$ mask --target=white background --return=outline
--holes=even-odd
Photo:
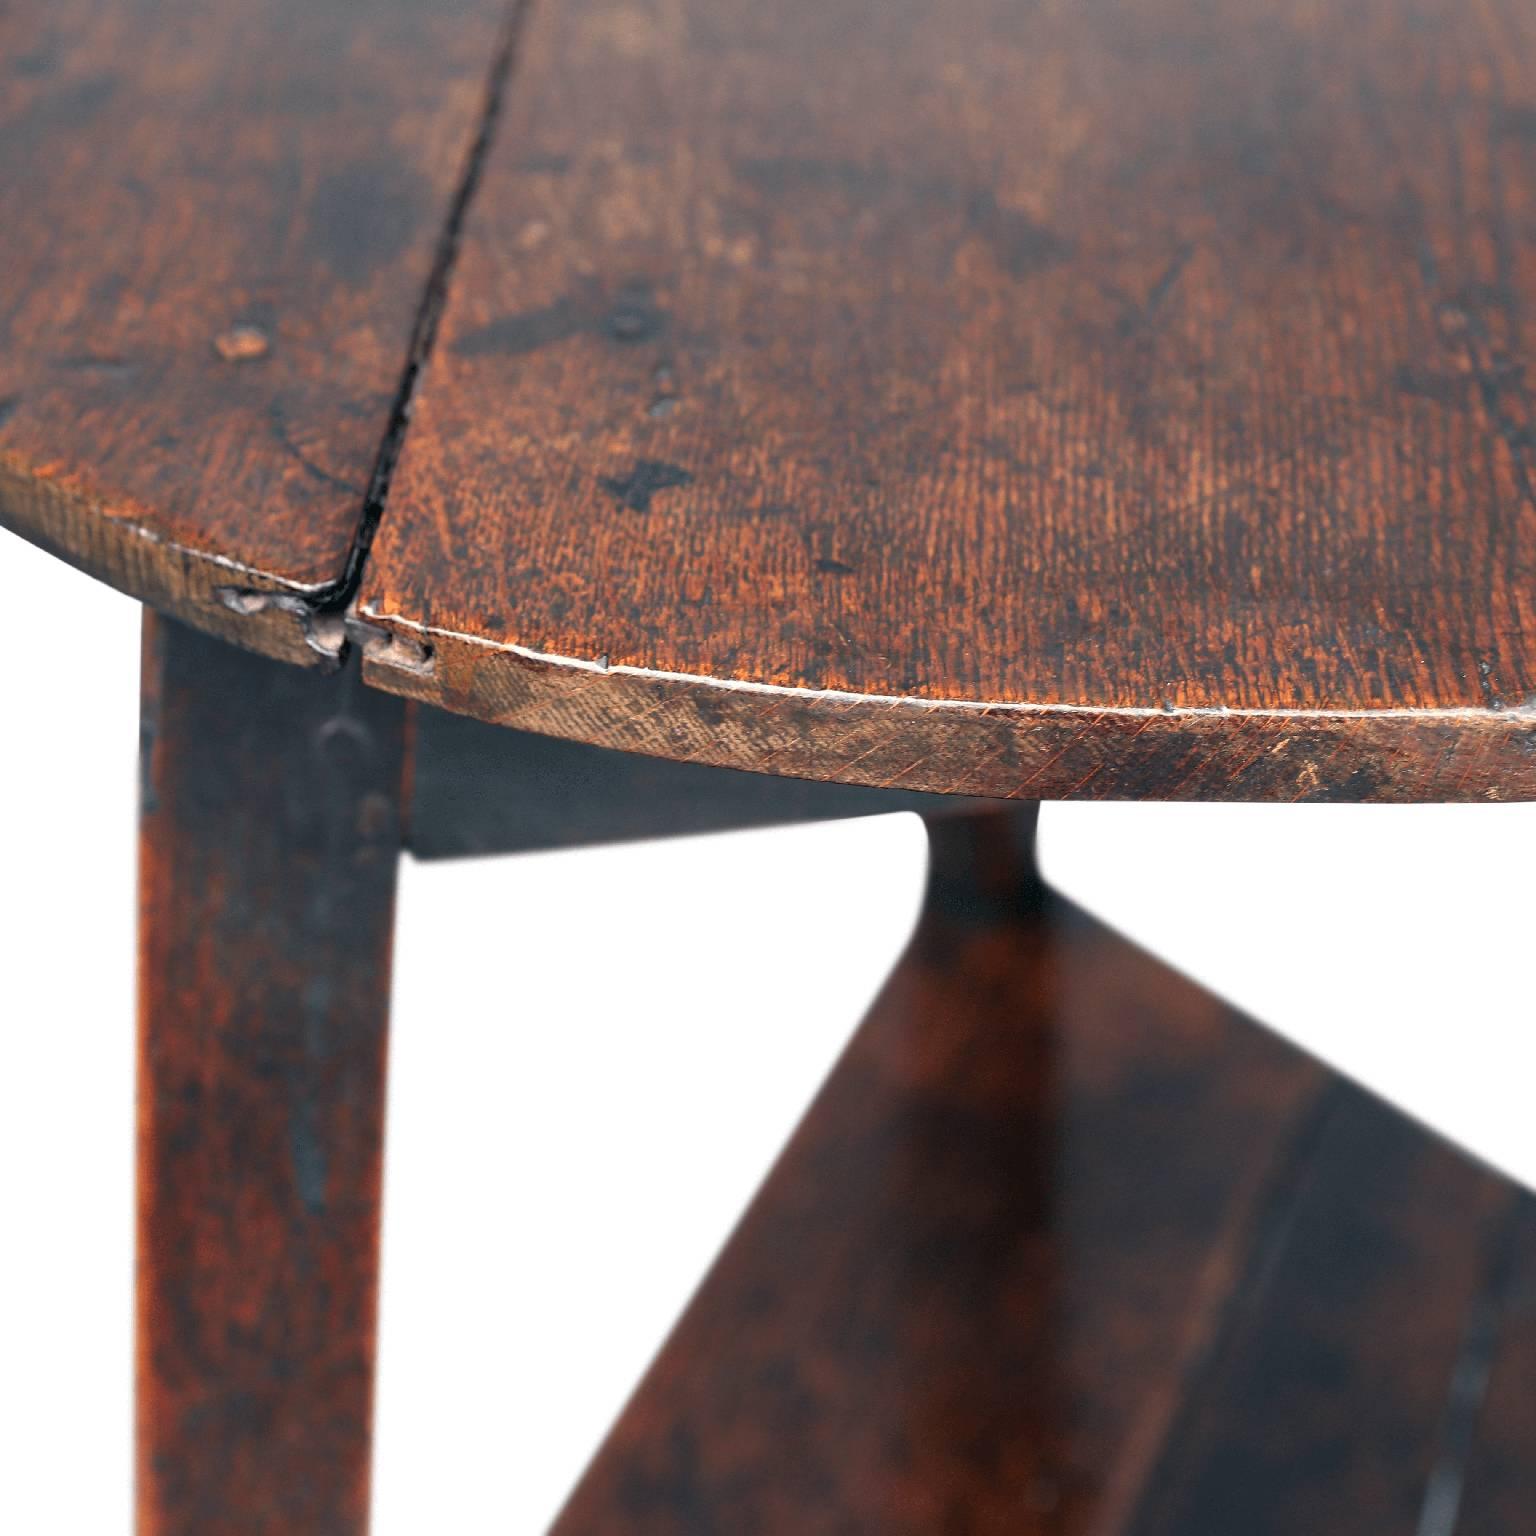
[[[917,909],[924,853],[916,820],[899,818],[472,863],[403,866],[397,945],[376,1507],[377,1536],[446,1532],[532,1536],[544,1528],[901,948]],[[0,601],[6,656],[0,792],[0,1529],[36,1536],[128,1536],[129,1508],[133,909],[138,606],[0,533]],[[1056,885],[1229,998],[1505,1169],[1536,1184],[1532,976],[1536,806],[1441,808],[1050,806],[1042,819],[1043,862]]]

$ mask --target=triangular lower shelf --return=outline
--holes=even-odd
[[[1519,1536],[1536,1528],[1536,1224],[1531,1198],[1286,1045],[1064,901],[1022,878],[1010,895],[979,900],[940,834],[930,905],[910,949],[555,1525],[560,1536],[1282,1536]]]

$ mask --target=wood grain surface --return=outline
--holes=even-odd
[[[1425,1518],[1446,1469],[1464,1466],[1463,1425],[1483,1407],[1476,1369],[1489,1299],[1536,1282],[1536,1251],[1506,1262],[1517,1193],[1377,1101],[1339,1080],[1037,884],[1019,865],[1010,889],[995,828],[952,819],[935,828],[931,896],[912,945],[556,1524],[556,1536],[818,1536],[867,1531],[889,1536],[1292,1536],[1298,1532],[1447,1536]],[[1506,1332],[1480,1432],[1493,1435],[1507,1482],[1481,1536],[1519,1536],[1529,1524],[1528,1327]],[[1475,1459],[1465,1506],[1484,1508]]]
[[[1304,0],[896,0],[566,0],[534,9],[362,597],[361,616],[413,642],[369,663],[373,682],[498,722],[663,755],[899,787],[1004,795],[1400,799],[1516,798],[1536,793],[1536,524],[1526,311],[1536,292],[1536,13],[1516,0],[1375,0],[1321,7]]]
[[[565,0],[564,4],[138,0],[15,0],[0,12],[0,520],[159,607],[289,660],[336,659],[347,613],[371,683],[495,723],[681,760],[902,789],[1015,797],[1486,800],[1536,795],[1536,502],[1524,315],[1536,281],[1536,23],[1518,0],[1366,0],[1348,8],[1253,0],[896,0]]]
[[[140,882],[139,1238],[137,1536],[366,1536],[389,974],[404,751],[403,705],[360,685],[355,668],[337,679],[282,666],[153,616],[146,628]]]
[[[1290,1191],[1258,1243],[1221,1345],[1194,1384],[1138,1517],[1129,1528],[1133,1536],[1168,1536],[1241,1531],[1256,1536],[1351,1536],[1366,1530],[1392,1536],[1452,1536],[1430,1519],[1447,1450],[1480,1403],[1462,1398],[1466,1345],[1487,1305],[1491,1273],[1520,1192],[1353,1085],[1338,1083]]]
[[[409,852],[418,860],[480,856],[906,812],[931,816],[971,814],[992,802],[820,782],[679,763],[491,725],[425,706],[413,707]]]
[[[405,368],[413,329],[482,111],[504,0],[218,0],[7,0],[0,20],[0,522],[156,606],[291,660],[313,660],[299,622],[300,609],[341,582]]]

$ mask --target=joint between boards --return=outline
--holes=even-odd
[[[353,608],[344,615],[342,622],[346,638],[356,645],[366,661],[418,675],[429,675],[434,671],[435,657],[431,645],[363,619]]]
[[[410,426],[418,387],[431,358],[470,209],[493,145],[517,62],[522,32],[532,0],[504,0],[502,23],[485,82],[481,108],[476,127],[467,149],[416,313],[393,406],[379,447],[338,590],[346,604],[358,593],[378,529],[382,523],[395,472]],[[373,659],[399,665],[387,655],[366,653]]]
[[[367,661],[419,675],[430,675],[435,659],[431,646],[363,619],[353,607],[342,609],[323,599],[307,598],[299,594],[230,586],[217,589],[218,600],[230,611],[246,617],[278,611],[292,616],[301,628],[306,645],[321,658],[327,671],[343,666],[353,645]]]
[[[221,604],[231,612],[244,616],[275,612],[290,614],[300,627],[305,644],[319,657],[327,671],[339,668],[344,661],[348,638],[342,614],[320,601],[295,593],[225,586],[216,589],[216,595]]]
[[[418,675],[432,671],[432,647],[358,618],[354,602],[386,503],[394,470],[409,426],[416,389],[431,353],[467,214],[493,141],[515,64],[521,31],[531,0],[508,0],[486,83],[480,115],[463,164],[409,338],[405,364],[339,581],[312,596],[235,586],[217,588],[216,597],[228,610],[245,616],[276,611],[292,615],[301,627],[304,642],[328,671],[342,667],[354,643],[368,661]]]

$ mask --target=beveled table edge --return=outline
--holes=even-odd
[[[649,669],[553,654],[374,612],[363,606],[355,618],[365,680],[375,687],[488,722],[664,758],[824,781],[993,798],[1385,803],[1518,801],[1536,799],[1536,701],[1505,708],[1407,708],[1312,710],[1110,706],[871,695]]]

